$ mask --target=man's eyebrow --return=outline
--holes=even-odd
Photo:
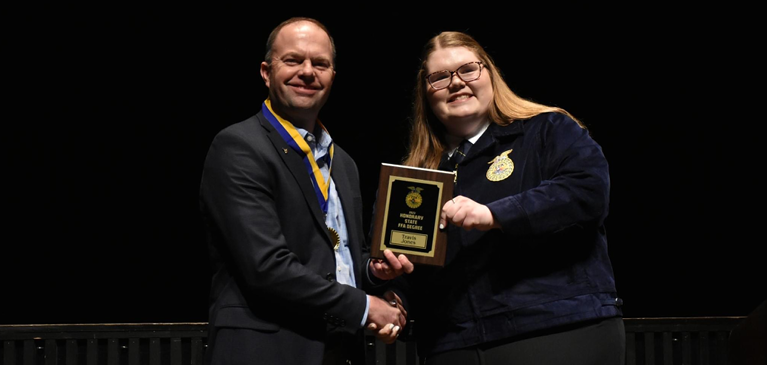
[[[303,60],[306,58],[304,54],[297,52],[287,52],[279,57],[280,60],[283,60],[287,58],[291,58]],[[309,58],[312,63],[326,63],[332,65],[332,61],[330,58],[323,56],[317,56]]]
[[[319,56],[311,58],[312,62],[324,62],[331,63],[331,61],[329,58],[323,56]]]
[[[287,52],[280,57],[280,59],[289,58],[287,57],[298,58],[303,58],[303,56],[296,52]]]

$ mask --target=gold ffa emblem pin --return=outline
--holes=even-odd
[[[494,182],[500,181],[505,179],[509,177],[512,173],[514,168],[514,164],[512,160],[507,155],[512,152],[513,148],[509,150],[504,152],[497,156],[487,164],[491,164],[486,174],[487,179]]]
[[[338,232],[334,229],[330,227],[327,227],[329,235],[330,235],[334,250],[338,250],[340,246],[340,236]]]
[[[422,197],[419,192],[424,188],[410,186],[409,188],[411,192],[407,194],[405,198],[407,206],[413,209],[418,208],[422,203]]]

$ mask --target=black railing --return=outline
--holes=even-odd
[[[153,365],[169,364],[174,365],[191,364],[196,365],[201,364],[207,335],[206,323],[158,323],[154,324],[73,324],[51,325],[0,325],[0,339],[3,343],[2,350],[3,365],[75,365],[79,364],[94,365],[98,364],[115,365],[127,364],[132,365],[146,364]]]
[[[66,324],[44,325],[0,325],[0,357],[3,365],[141,365],[145,364],[152,365],[201,365],[206,342],[207,331],[206,323],[141,323],[137,324]],[[625,318],[627,365],[687,364],[726,365],[729,333],[746,317],[675,317],[671,318]],[[414,342],[397,341],[394,345],[385,345],[373,336],[367,335],[367,359],[369,365],[419,365]]]
[[[676,364],[727,365],[728,342],[730,331],[746,317],[695,317],[689,318],[679,317],[673,318],[624,318],[626,333],[626,365],[660,364],[667,365]]]

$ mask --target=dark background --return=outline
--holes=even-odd
[[[510,5],[505,11],[477,1],[457,6],[403,7],[324,4],[312,10],[296,5],[263,7],[107,8],[74,7],[10,9],[6,12],[4,92],[4,241],[1,259],[0,323],[206,322],[209,269],[197,205],[199,179],[207,147],[217,131],[256,113],[267,94],[258,72],[269,30],[290,16],[314,16],[329,27],[338,48],[337,76],[330,99],[320,116],[338,144],[358,161],[367,211],[371,212],[381,162],[397,163],[403,155],[413,86],[422,45],[441,30],[462,30],[474,36],[496,60],[510,87],[522,97],[567,109],[587,124],[611,164],[611,212],[607,224],[610,253],[626,317],[745,316],[767,297],[764,280],[763,148],[764,62],[755,9],[637,7],[613,8]]]

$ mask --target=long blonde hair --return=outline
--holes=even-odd
[[[584,129],[585,125],[562,108],[544,105],[517,96],[508,86],[503,79],[499,70],[489,55],[479,43],[470,36],[461,32],[450,31],[441,33],[429,40],[424,47],[421,58],[421,66],[417,74],[411,123],[409,150],[403,161],[404,165],[436,169],[439,164],[442,154],[448,147],[445,139],[446,129],[431,111],[426,94],[428,88],[425,78],[427,73],[426,62],[431,53],[439,48],[462,47],[469,49],[481,60],[490,76],[493,90],[493,101],[488,114],[489,119],[498,125],[505,126],[519,119],[527,119],[545,112],[557,112],[565,114],[573,119]]]

